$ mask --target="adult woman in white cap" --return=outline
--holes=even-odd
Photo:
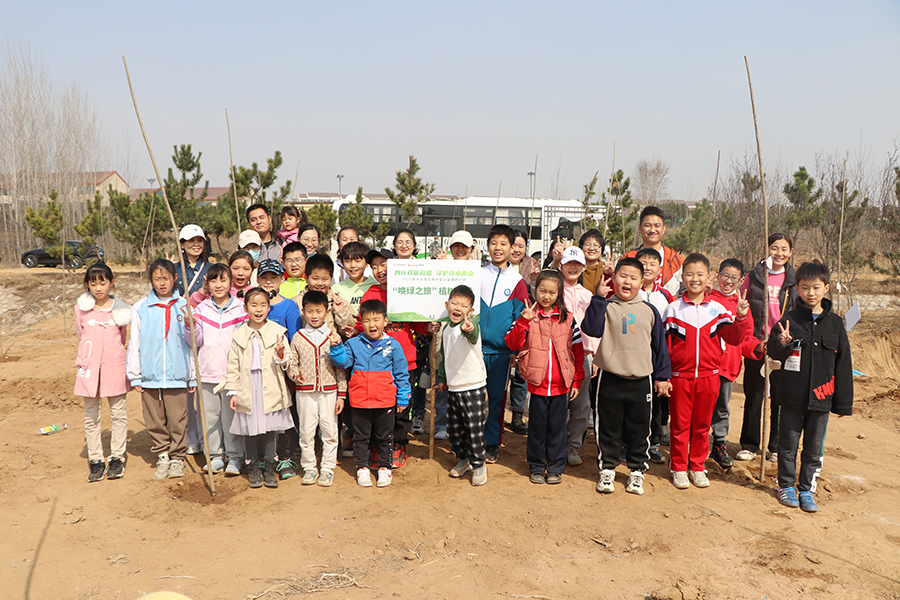
[[[195,224],[187,224],[180,230],[179,239],[182,250],[186,272],[186,278],[181,272],[181,267],[177,260],[175,261],[176,275],[175,287],[183,297],[188,297],[203,286],[203,278],[209,267],[206,237],[201,227]],[[185,279],[188,283],[186,292],[185,288]]]

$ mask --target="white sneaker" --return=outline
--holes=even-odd
[[[605,469],[601,471],[599,480],[596,487],[597,492],[605,494],[613,493],[615,489],[614,484],[615,470]]]
[[[167,478],[169,474],[169,464],[170,462],[168,453],[163,453],[158,456],[157,468],[155,473],[153,477],[154,480],[162,480]]]
[[[583,461],[577,449],[573,447],[569,447],[566,452],[566,461],[569,466],[576,466],[581,465]]]
[[[690,486],[688,475],[686,471],[672,471],[672,477],[673,485],[678,489],[688,489]]]
[[[411,433],[415,435],[424,434],[426,431],[424,427],[424,418],[416,416],[412,418],[412,422]]]
[[[466,458],[460,460],[449,472],[450,477],[457,478],[463,477],[467,472],[473,468],[467,458]]]
[[[313,485],[317,483],[318,477],[318,471],[315,469],[306,469],[301,480],[301,485]]]
[[[487,471],[487,465],[483,465],[479,467],[474,469],[471,482],[472,486],[481,486],[486,484],[488,480]]]
[[[372,483],[370,470],[366,467],[357,469],[357,482],[359,486],[364,487],[372,487]]]
[[[709,487],[710,483],[705,471],[695,471],[689,470],[688,473],[690,480],[696,487],[700,488],[704,488]]]
[[[741,449],[735,456],[735,459],[739,461],[748,461],[752,460],[756,458],[757,454],[751,451],[745,449]]]
[[[767,461],[775,463],[779,462],[778,461],[778,453],[776,452],[767,452]]]
[[[168,478],[177,478],[184,477],[186,470],[184,461],[181,459],[173,459],[169,461],[168,472]]]
[[[383,467],[379,469],[378,475],[378,479],[376,485],[378,487],[385,487],[390,485],[392,481],[392,470],[389,468]]]
[[[644,479],[644,474],[639,471],[632,471],[629,476],[626,488],[626,492],[638,495],[643,495],[644,493],[643,485]]]
[[[234,459],[229,459],[227,465],[225,469],[225,475],[230,477],[237,476],[241,475],[241,461]]]

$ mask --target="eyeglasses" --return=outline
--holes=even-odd
[[[302,264],[307,260],[304,258],[294,258],[290,259],[285,259],[284,262],[285,265],[298,265]]]
[[[730,276],[721,274],[720,273],[719,278],[724,281],[728,281],[733,283],[737,283],[742,278],[739,276]]]
[[[599,244],[594,243],[592,244],[583,244],[582,249],[592,249],[602,250],[603,246]]]

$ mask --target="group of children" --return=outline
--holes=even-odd
[[[812,511],[829,411],[849,415],[853,407],[849,346],[840,317],[831,312],[828,269],[806,262],[793,274],[797,291],[761,293],[738,260],[727,259],[718,267],[715,290],[708,258],[693,253],[676,266],[681,289],[674,295],[659,285],[663,268],[674,270],[670,253],[644,247],[612,264],[602,262],[604,240],[596,229],[584,234],[578,246],[558,246],[545,270],[513,264],[509,259],[522,233],[500,224],[490,229],[480,291],[458,285],[446,298],[447,319],[439,323],[391,323],[387,317],[387,261],[415,257],[415,233],[401,229],[394,238],[394,251],[368,249],[351,227],[338,232],[338,265],[314,245],[296,235],[298,220],[289,212],[282,215],[282,259],[259,259],[260,235],[248,230],[227,265],[206,263],[201,228],[189,224],[180,233],[187,273],[161,258],[147,269],[152,291],[131,309],[111,294],[113,274],[105,263],[89,266],[75,312],[79,338],[76,393],[85,397],[85,425],[90,465],[89,482],[122,477],[125,465],[125,393],[133,388],[141,393],[144,417],[157,461],[154,480],[185,475],[185,454],[200,443],[199,420],[191,416],[195,399],[205,408],[210,461],[203,469],[235,476],[246,470],[250,487],[273,487],[302,470],[302,485],[332,486],[344,424],[344,455],[354,458],[358,484],[383,487],[392,483],[392,470],[405,464],[407,436],[414,427],[421,365],[416,352],[428,335],[438,336],[436,393],[447,393],[446,436],[458,460],[449,476],[459,478],[471,471],[472,486],[487,484],[487,464],[498,461],[511,359],[528,390],[527,460],[532,484],[559,484],[567,465],[577,465],[592,413],[600,473],[597,492],[614,492],[617,465],[624,459],[629,471],[625,491],[641,495],[648,462],[665,462],[659,447],[668,441],[673,485],[679,489],[710,486],[704,463],[709,456],[725,468],[733,463],[725,448],[731,384],[742,368],[760,368],[766,355],[783,365],[771,377],[780,502]],[[107,465],[99,440],[100,397],[108,397],[113,420],[111,453]],[[448,258],[468,259],[475,243],[467,232],[457,232]],[[784,287],[788,273],[769,257],[769,284]],[[795,471],[800,435],[804,437],[799,481]],[[196,381],[191,338],[196,341],[200,380]],[[773,257],[786,236],[775,235]],[[321,461],[316,458],[316,434],[321,440]],[[132,330],[126,351],[126,326]]]

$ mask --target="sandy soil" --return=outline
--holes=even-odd
[[[568,469],[561,486],[538,486],[528,483],[523,437],[506,432],[499,465],[489,467],[490,484],[480,489],[446,475],[454,461],[445,442],[437,442],[435,460],[429,460],[425,435],[410,445],[411,458],[386,489],[356,487],[349,459],[344,460],[330,489],[302,486],[296,478],[275,489],[248,490],[245,479],[215,478],[218,494],[212,499],[194,459],[184,480],[152,482],[153,460],[136,393],[129,397],[129,461],[124,479],[88,484],[81,401],[73,395],[75,342],[71,316],[52,316],[60,271],[42,270],[23,278],[19,269],[13,277],[1,272],[4,356],[0,361],[0,578],[3,598],[128,599],[166,588],[199,599],[275,598],[310,592],[318,598],[655,598],[659,599],[768,598],[900,598],[900,473],[889,467],[900,455],[900,333],[873,323],[852,332],[857,368],[871,376],[857,380],[857,412],[852,418],[831,419],[820,495],[821,513],[811,515],[781,507],[775,499],[771,465],[765,482],[756,481],[759,463],[739,465],[726,474],[710,461],[711,488],[674,490],[663,465],[652,465],[643,498],[624,493],[625,469],[620,467],[614,495],[601,497],[594,490],[597,472],[592,436],[581,451],[585,464]],[[143,285],[134,274],[119,278],[119,292],[128,302],[138,299]],[[51,436],[37,436],[36,429],[60,421],[69,429]],[[738,384],[732,401],[733,423],[740,423],[743,398]],[[104,413],[104,440],[108,448],[108,415]],[[78,287],[67,289],[70,304]]]

